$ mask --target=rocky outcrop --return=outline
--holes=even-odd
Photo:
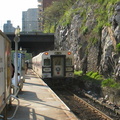
[[[104,26],[101,31],[101,35],[95,35],[93,36],[93,40],[89,38],[94,34],[90,34],[93,28],[96,24],[97,22],[96,17],[94,13],[94,9],[99,9],[99,5],[95,4],[89,4],[85,2],[81,1],[78,1],[73,7],[73,9],[79,8],[79,9],[76,14],[72,16],[71,24],[64,26],[58,25],[58,26],[55,33],[55,49],[62,50],[69,50],[73,52],[74,56],[74,66],[76,70],[81,70],[85,73],[88,71],[97,71],[104,75],[105,78],[112,77],[119,78],[119,59],[119,55],[116,51],[116,46],[120,41],[120,15],[120,3],[117,3],[114,7],[114,12],[112,16],[109,19],[111,26],[109,27]],[[80,28],[82,27],[84,21],[81,14],[80,15],[81,11],[85,10],[86,12],[86,23],[84,23],[86,27],[86,30],[85,28],[81,30]],[[89,5],[89,10],[88,8]]]

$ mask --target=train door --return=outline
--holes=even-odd
[[[65,75],[65,56],[51,56],[51,63],[52,67],[51,65],[52,70],[51,73],[52,77],[64,77]]]

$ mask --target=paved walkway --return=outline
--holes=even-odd
[[[12,120],[78,120],[65,104],[59,99],[56,95],[41,79],[31,70],[30,69],[25,77],[25,82],[22,90],[18,95],[20,101],[20,105],[17,112],[15,116]],[[13,107],[9,110],[9,114],[10,116],[13,112],[13,110],[16,106],[16,101],[13,102]]]

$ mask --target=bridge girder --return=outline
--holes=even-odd
[[[21,32],[20,37],[20,42],[18,44],[18,48],[19,50],[21,46],[22,49],[25,49],[28,53],[32,53],[34,55],[32,56],[39,54],[41,52],[49,50],[53,50],[54,48],[54,34],[48,34],[38,33],[40,34],[36,33],[30,33],[22,34]],[[15,48],[14,37],[16,36],[13,34],[6,33],[7,37],[11,40],[12,46],[13,51]]]

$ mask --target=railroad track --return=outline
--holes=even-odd
[[[105,114],[101,111],[97,109],[84,100],[73,93],[67,90],[63,89],[58,89],[60,90],[54,90],[58,96],[62,99],[71,110],[78,118],[80,120],[119,120],[119,118],[114,119]]]
[[[82,110],[81,111],[85,112],[84,115],[86,115],[86,113],[90,115],[87,116],[89,120],[114,120],[102,112],[91,105],[79,97],[74,94],[73,93],[74,98],[79,102],[80,106],[82,106]]]

